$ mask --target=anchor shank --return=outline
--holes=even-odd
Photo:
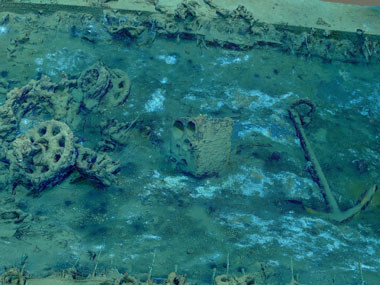
[[[294,124],[296,130],[297,136],[299,139],[305,155],[305,159],[311,163],[311,168],[310,166],[309,171],[313,179],[318,185],[332,213],[337,213],[341,212],[335,198],[332,193],[326,178],[316,157],[310,143],[307,138],[306,134],[302,125],[301,119],[296,109],[290,107],[289,112],[290,117]]]

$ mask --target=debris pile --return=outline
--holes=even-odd
[[[119,170],[119,163],[114,161],[106,154],[98,154],[90,149],[74,143],[74,137],[72,131],[65,123],[53,120],[43,122],[34,128],[29,130],[26,134],[18,137],[10,144],[10,148],[6,155],[9,162],[9,171],[10,169],[9,183],[14,190],[19,184],[23,185],[33,192],[39,192],[48,187],[51,187],[63,181],[75,168],[82,176],[100,186],[109,186],[113,183],[116,183],[116,175]]]
[[[120,70],[107,68],[103,63],[98,62],[83,72],[77,77],[69,78],[64,74],[59,82],[54,84],[48,76],[42,76],[40,80],[32,80],[23,87],[13,89],[7,94],[5,103],[0,106],[0,142],[2,142],[1,157],[9,171],[8,184],[13,191],[18,185],[22,185],[34,192],[39,192],[60,183],[71,173],[76,170],[85,178],[100,186],[109,186],[116,181],[116,175],[120,168],[119,164],[103,153],[99,153],[75,143],[77,140],[73,133],[81,125],[82,119],[81,114],[86,115],[90,113],[101,113],[108,109],[123,104],[129,95],[130,81],[126,73]],[[20,126],[23,122],[31,127],[23,133]],[[37,126],[30,125],[30,121],[39,122]],[[45,121],[46,117],[54,119]]]
[[[106,29],[114,38],[124,40],[139,40],[147,34],[154,34],[149,43],[153,42],[156,35],[166,38],[189,39],[196,40],[199,47],[218,46],[224,48],[245,50],[255,48],[269,48],[300,56],[312,57],[318,57],[328,61],[335,60],[354,63],[361,62],[367,63],[380,61],[380,42],[378,36],[368,35],[362,30],[358,28],[357,33],[344,33],[326,28],[322,24],[320,29],[303,27],[295,27],[284,24],[274,25],[260,22],[252,12],[242,5],[238,5],[236,9],[230,10],[221,7],[209,0],[200,1],[194,0],[189,1],[185,0],[178,4],[173,13],[159,5],[157,0],[153,2],[157,13],[149,14],[140,13],[136,15],[131,12],[125,13],[108,11],[104,12],[104,24]],[[319,23],[325,22],[321,17]]]

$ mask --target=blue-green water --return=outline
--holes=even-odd
[[[156,40],[149,47],[141,42],[115,41],[105,31],[104,22],[89,18],[86,31],[72,29],[79,17],[62,16],[61,24],[56,24],[56,16],[11,15],[9,22],[1,26],[0,62],[0,96],[3,103],[7,92],[43,75],[59,81],[62,71],[73,77],[100,60],[111,68],[124,70],[131,79],[131,93],[125,104],[112,110],[105,110],[103,117],[81,113],[81,127],[72,129],[83,145],[94,148],[101,139],[98,123],[112,117],[124,122],[137,121],[128,143],[107,153],[122,162],[118,185],[100,188],[86,181],[70,184],[68,178],[60,184],[44,191],[37,197],[27,196],[27,189],[15,192],[15,202],[7,200],[12,195],[5,190],[0,192],[2,208],[16,208],[32,215],[33,219],[14,235],[19,225],[2,222],[0,266],[18,266],[23,255],[28,255],[27,271],[36,276],[42,276],[76,265],[82,272],[91,273],[95,264],[90,256],[101,253],[97,272],[112,268],[143,278],[149,270],[154,255],[153,278],[164,277],[177,266],[180,273],[186,273],[191,281],[210,285],[214,267],[218,275],[226,272],[226,262],[229,255],[229,272],[236,275],[257,270],[257,261],[268,264],[268,284],[286,284],[291,278],[289,264],[292,256],[295,272],[303,284],[357,284],[361,281],[358,263],[362,265],[364,278],[371,285],[380,279],[379,194],[365,211],[348,223],[336,224],[309,214],[294,200],[323,210],[324,204],[317,186],[305,170],[305,161],[292,124],[288,117],[287,108],[297,98],[309,98],[318,105],[312,123],[307,129],[307,133],[341,208],[351,207],[366,188],[379,181],[380,148],[379,137],[380,86],[378,65],[354,65],[338,62],[324,63],[317,59],[292,56],[268,50],[236,51],[213,48],[200,48],[194,41]],[[215,117],[231,117],[234,121],[231,156],[227,171],[217,177],[198,179],[173,171],[168,164],[170,129],[174,118],[200,114]],[[30,114],[21,121],[20,133],[24,132],[44,119]],[[29,37],[25,43],[18,43],[13,54],[9,50],[13,40],[22,38],[26,31]],[[92,35],[93,42],[80,38],[83,31]],[[2,173],[4,177],[8,175],[5,164]],[[273,152],[280,154],[273,160]]]

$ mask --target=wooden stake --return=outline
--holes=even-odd
[[[229,274],[229,252],[227,255],[227,260],[226,273],[228,277]]]

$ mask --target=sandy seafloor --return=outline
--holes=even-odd
[[[99,189],[88,183],[71,184],[67,181],[34,197],[16,192],[17,206],[36,217],[22,237],[7,236],[7,224],[0,227],[0,268],[17,265],[28,255],[27,271],[34,275],[42,276],[75,265],[84,272],[91,272],[94,266],[91,254],[100,252],[98,271],[113,267],[137,276],[148,273],[154,255],[153,278],[163,277],[177,265],[179,272],[188,274],[190,280],[202,284],[210,284],[213,267],[220,274],[226,272],[227,254],[230,260],[229,273],[240,275],[243,267],[247,273],[258,260],[267,263],[274,271],[269,280],[282,285],[290,280],[290,257],[294,262],[294,269],[302,284],[358,284],[360,280],[358,264],[362,264],[364,279],[374,285],[380,278],[380,197],[378,192],[373,202],[361,215],[346,224],[338,225],[309,214],[293,199],[323,209],[323,203],[317,186],[306,171],[304,157],[286,110],[290,103],[297,98],[308,97],[316,103],[317,111],[307,133],[333,190],[342,208],[350,207],[365,189],[380,179],[380,96],[379,65],[354,65],[337,62],[325,63],[318,59],[304,58],[266,50],[237,51],[198,47],[194,41],[158,40],[148,47],[142,42],[112,41],[100,22],[88,21],[88,31],[94,35],[95,43],[80,39],[80,32],[65,28],[57,29],[36,22],[30,23],[21,14],[19,22],[0,25],[0,100],[4,101],[6,92],[46,73],[57,81],[62,71],[73,76],[99,60],[111,67],[125,70],[131,78],[132,86],[130,97],[120,109],[113,111],[119,120],[132,121],[139,115],[140,125],[151,129],[148,135],[138,131],[129,144],[108,154],[122,162],[120,184],[109,188]],[[231,160],[227,170],[218,177],[197,179],[172,171],[167,162],[170,126],[175,117],[204,115],[211,117],[232,117],[234,121]],[[92,147],[100,140],[98,128],[92,128],[100,118],[85,118],[84,132],[75,131],[75,135],[82,138],[84,145]],[[13,58],[8,58],[7,46],[26,29],[32,29],[30,40],[19,48]],[[20,132],[24,132],[37,123],[31,118],[24,118]],[[271,159],[273,151],[280,153],[280,160]],[[8,192],[0,191],[1,200],[10,196]]]

